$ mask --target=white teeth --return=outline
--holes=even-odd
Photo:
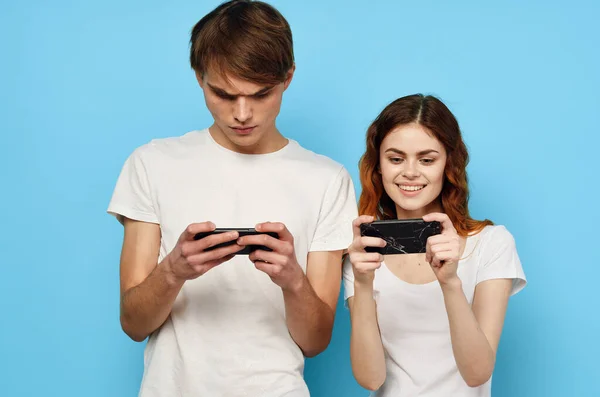
[[[422,189],[426,186],[422,185],[418,186],[415,186],[399,185],[400,189],[407,191],[417,191]]]

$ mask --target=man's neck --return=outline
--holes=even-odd
[[[209,128],[209,132],[216,143],[231,151],[243,154],[252,154],[256,155],[261,154],[266,154],[275,152],[285,147],[288,143],[288,139],[283,136],[275,127],[264,135],[261,139],[254,144],[246,146],[238,145],[227,137],[215,123]]]

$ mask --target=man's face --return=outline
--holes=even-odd
[[[293,68],[289,73],[285,82],[270,86],[259,85],[229,75],[225,77],[210,71],[201,76],[197,74],[198,81],[204,93],[206,104],[215,121],[213,131],[216,141],[229,149],[244,153],[258,153],[269,148],[269,141],[277,137],[275,122],[280,110],[283,93],[288,87],[293,75]]]

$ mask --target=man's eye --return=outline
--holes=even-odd
[[[265,93],[255,95],[254,97],[257,99],[263,99],[267,97],[272,93],[270,91]]]
[[[221,99],[226,100],[233,100],[236,98],[233,96],[229,95],[225,93],[217,92],[215,92],[215,95]]]

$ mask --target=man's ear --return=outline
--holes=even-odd
[[[286,78],[284,82],[284,91],[288,88],[293,78],[294,73],[296,68],[295,64],[295,62],[289,70],[288,70]]]
[[[196,78],[201,88],[204,88],[204,75],[201,73],[197,71],[195,71]]]

